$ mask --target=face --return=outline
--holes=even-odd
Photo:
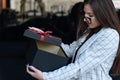
[[[88,25],[89,28],[95,28],[99,26],[100,25],[94,14],[92,9],[90,5],[89,4],[85,4],[84,8],[85,16],[84,20]]]

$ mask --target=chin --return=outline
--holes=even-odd
[[[87,26],[91,29],[97,28],[94,26]]]
[[[96,27],[87,26],[91,29],[94,29]]]

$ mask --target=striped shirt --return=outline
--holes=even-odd
[[[118,49],[119,39],[119,35],[117,31],[113,29],[109,28],[102,28],[98,33],[94,34],[82,45],[78,51],[77,56],[76,54],[75,62],[73,63],[71,63],[66,66],[64,66],[56,70],[49,72],[43,72],[43,74],[44,80],[112,80],[112,79],[109,74],[109,72],[110,70],[116,55]],[[67,56],[75,58],[74,57],[76,49],[85,39],[85,36],[87,35],[85,35],[82,37],[77,41],[75,41],[69,45],[64,44],[62,43],[61,45],[65,52],[66,52]]]

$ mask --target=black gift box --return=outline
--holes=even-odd
[[[50,37],[46,36],[44,38],[44,42],[45,42],[59,46],[60,46],[61,42],[62,42],[60,38],[53,36]],[[40,34],[34,32],[29,29],[27,29],[26,31],[25,29],[24,36],[31,38],[35,40],[40,40],[41,36]]]
[[[29,64],[34,66],[42,71],[52,71],[68,64],[69,60],[68,62],[69,59],[65,56],[64,52],[60,46],[61,42],[61,40],[57,38],[56,37],[51,39],[51,36],[49,39],[47,38],[46,37],[44,41],[41,41],[39,40],[41,35],[40,34],[36,34],[36,33],[29,30],[26,30],[24,34],[24,36],[31,38],[32,38],[31,41],[30,47],[27,53],[27,61]]]

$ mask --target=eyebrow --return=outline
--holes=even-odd
[[[90,15],[94,15],[94,13],[92,12],[87,12],[83,11],[87,14]]]
[[[85,13],[91,14],[93,14],[93,12],[86,11],[88,12]],[[83,11],[85,12],[85,10]]]

